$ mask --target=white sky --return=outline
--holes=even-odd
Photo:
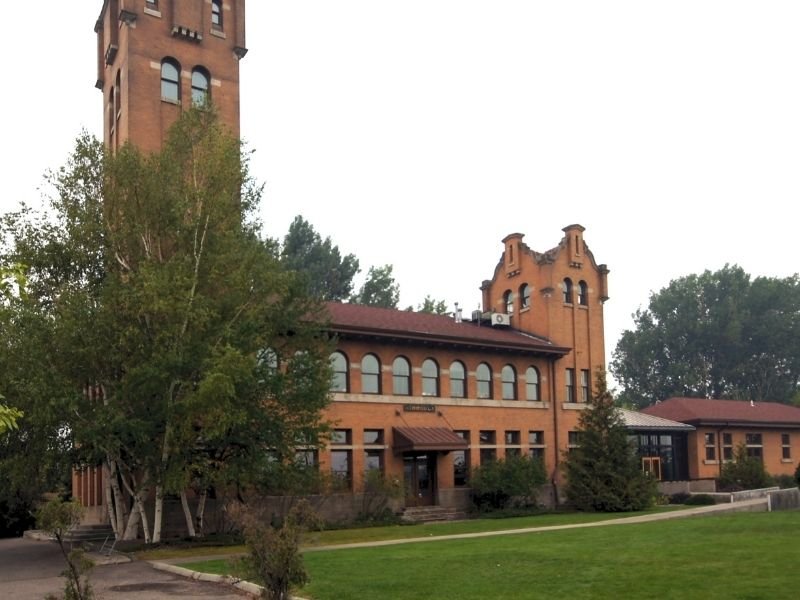
[[[479,306],[481,281],[491,277],[506,234],[521,231],[530,247],[541,252],[558,244],[565,225],[580,222],[597,261],[610,266],[610,300],[606,305],[606,344],[609,357],[622,330],[632,326],[631,314],[673,278],[736,263],[753,275],[789,276],[797,271],[795,223],[800,184],[800,2],[760,0],[587,1],[447,0],[248,0],[247,56],[242,62],[242,134],[254,152],[253,174],[265,184],[264,217],[267,233],[282,238],[295,214],[302,214],[324,236],[330,236],[344,252],[359,256],[363,269],[391,262],[401,289],[401,307],[420,303],[426,294],[460,304],[468,312]],[[82,127],[101,137],[102,99],[96,88],[94,23],[103,1],[13,2],[3,10],[8,26],[0,37],[4,82],[0,103],[1,213],[23,201],[37,203],[44,170],[62,165]]]

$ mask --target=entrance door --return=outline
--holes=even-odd
[[[661,466],[661,461],[660,457],[642,457],[642,470],[648,475],[659,481],[662,479]]]
[[[404,454],[404,478],[406,497],[406,506],[426,506],[434,504],[435,460],[435,456],[424,454]]]

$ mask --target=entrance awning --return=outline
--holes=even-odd
[[[468,449],[468,442],[449,429],[441,427],[393,427],[394,439],[393,449],[397,453],[415,451],[446,451]]]

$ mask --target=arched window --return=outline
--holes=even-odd
[[[332,377],[330,391],[337,392],[348,392],[348,362],[346,356],[341,352],[337,351],[330,354],[330,360],[332,371]]]
[[[449,372],[450,382],[450,396],[453,397],[462,398],[466,397],[466,373],[464,365],[459,361],[454,361],[450,366]]]
[[[201,107],[206,106],[209,101],[210,95],[210,78],[207,70],[202,67],[195,67],[192,72],[192,102],[194,106]]]
[[[393,394],[398,395],[411,395],[410,368],[410,363],[405,357],[396,357],[392,365],[393,379]]]
[[[476,368],[477,395],[478,399],[492,399],[492,376],[490,367],[486,363],[482,363]]]
[[[513,314],[514,310],[513,293],[508,289],[503,295],[503,300],[506,314]]]
[[[573,303],[573,284],[570,278],[564,278],[562,287],[563,293],[563,302],[569,304]]]
[[[161,64],[161,96],[162,100],[171,101],[176,103],[180,101],[180,85],[179,81],[180,71],[180,65],[173,58],[164,58]]]
[[[526,399],[529,401],[540,401],[540,378],[538,368],[531,366],[526,371],[525,378],[526,376]]]
[[[531,289],[528,284],[524,284],[519,288],[520,305],[521,309],[530,307],[531,303]]]
[[[505,400],[517,400],[516,381],[516,370],[510,365],[505,365],[502,369],[501,373],[502,387],[502,398]]]
[[[222,0],[212,0],[211,5],[211,23],[213,28],[221,30],[223,27]]]
[[[366,393],[379,394],[381,389],[380,384],[380,363],[376,356],[372,354],[367,354],[362,358],[361,365],[361,392]]]
[[[578,305],[588,306],[588,287],[585,281],[580,280],[578,287]]]
[[[422,392],[423,396],[439,396],[439,369],[437,363],[431,359],[426,359],[422,365]]]

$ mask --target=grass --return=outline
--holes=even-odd
[[[456,598],[460,600],[560,598],[631,598],[776,599],[797,597],[797,565],[800,560],[800,511],[777,513],[741,513],[733,515],[698,517],[632,525],[579,529],[373,548],[332,550],[305,554],[304,559],[312,581],[297,594],[314,600],[380,598],[407,600],[422,598]],[[229,572],[226,560],[186,566],[206,571]]]

